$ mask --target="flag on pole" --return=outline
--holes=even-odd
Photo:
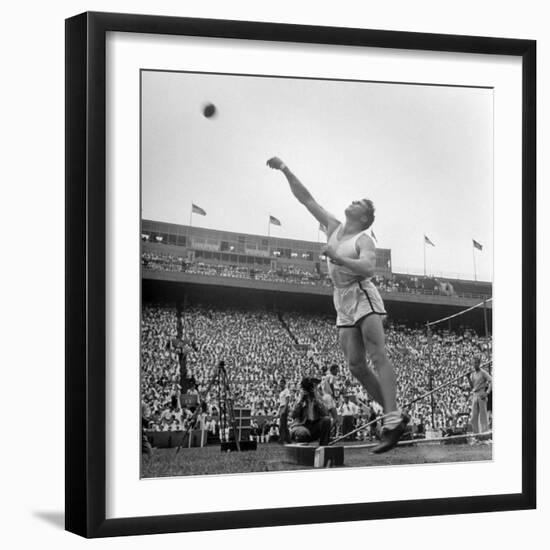
[[[374,241],[377,242],[377,239],[372,229],[371,228],[370,234]]]
[[[206,211],[202,208],[194,204],[192,204],[192,213],[198,214],[204,216],[206,216]]]
[[[427,237],[429,236],[424,235],[424,240],[425,244],[428,244],[434,247],[435,247],[435,244]]]
[[[473,245],[473,247],[481,251],[482,251],[483,247],[481,244],[474,239],[472,239]]]
[[[281,226],[281,222],[275,217],[271,215],[269,217],[269,224],[278,225],[276,226]]]

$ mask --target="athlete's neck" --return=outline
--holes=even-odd
[[[350,220],[347,216],[341,232],[341,236],[355,235],[363,231],[363,224],[355,220]]]

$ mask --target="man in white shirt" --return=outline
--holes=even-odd
[[[338,423],[338,417],[336,405],[336,389],[337,377],[339,368],[337,364],[331,365],[328,373],[321,379],[321,389],[324,403],[332,417],[334,426]]]
[[[355,425],[355,419],[358,413],[358,408],[356,404],[350,400],[349,395],[344,395],[344,400],[340,408],[339,412],[342,418],[342,429],[344,435],[354,430]]]

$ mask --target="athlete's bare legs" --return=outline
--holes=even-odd
[[[384,399],[382,390],[379,379],[366,363],[366,351],[362,334],[358,328],[339,328],[339,335],[340,344],[351,373],[361,384],[375,401],[384,406]]]
[[[380,315],[372,314],[363,319],[357,328],[339,328],[340,343],[351,372],[369,393],[384,409],[383,430],[380,444],[372,450],[377,453],[386,452],[395,446],[404,432],[409,419],[397,409],[396,396],[396,378],[393,366],[387,355],[385,344],[385,336]],[[375,372],[367,365],[366,354],[368,354],[374,366]]]
[[[396,395],[396,378],[394,369],[387,355],[385,343],[385,336],[381,316],[374,314],[367,317],[362,321],[360,326],[362,337],[368,354],[378,375],[381,390],[383,398],[382,404],[385,414],[397,410]]]

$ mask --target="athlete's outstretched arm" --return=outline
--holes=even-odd
[[[279,157],[273,157],[267,161],[267,165],[273,169],[280,170],[285,176],[290,186],[292,192],[299,202],[303,204],[318,221],[327,228],[327,234],[330,235],[335,228],[339,225],[339,221],[331,214],[327,212],[324,208],[320,206],[308,190],[283,162]]]
[[[358,259],[347,258],[340,256],[332,246],[328,246],[324,249],[323,253],[330,258],[333,263],[344,266],[357,275],[364,277],[373,277],[376,264],[376,249],[373,240],[368,236],[364,234],[357,240],[357,247],[359,255]]]

